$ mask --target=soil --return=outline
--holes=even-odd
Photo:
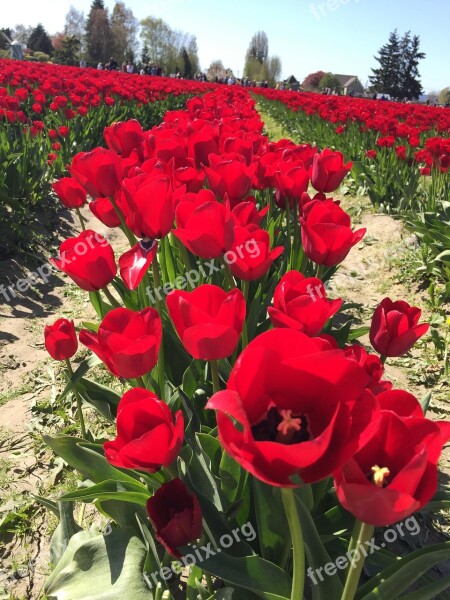
[[[55,272],[46,285],[42,284],[27,292],[19,294],[8,303],[0,304],[0,360],[1,367],[0,392],[0,441],[1,491],[0,524],[10,509],[20,511],[22,506],[31,504],[30,494],[46,494],[53,499],[57,496],[51,491],[54,478],[58,477],[57,467],[39,440],[40,424],[35,422],[33,407],[40,402],[56,396],[55,363],[49,359],[43,344],[43,327],[62,316],[74,318],[76,325],[93,314],[85,296],[61,273]],[[402,298],[423,307],[424,292],[400,282],[396,261],[410,251],[415,242],[399,222],[388,216],[372,214],[366,207],[362,213],[361,224],[368,229],[364,240],[352,250],[333,279],[329,297],[342,297],[347,301],[359,305],[355,308],[362,324],[369,325],[372,311],[383,297]],[[39,598],[48,569],[49,549],[49,536],[54,525],[45,509],[35,507],[26,509],[26,515],[32,515],[31,524],[28,519],[22,535],[11,536],[0,550],[0,598],[33,600]],[[421,399],[430,387],[429,381],[418,376],[431,367],[423,357],[429,347],[423,343],[410,357],[396,361],[387,361],[387,375],[397,387],[410,390]],[[432,418],[449,418],[449,405],[441,395],[432,399],[430,414]],[[17,263],[11,259],[0,263],[0,281],[13,282],[18,271]],[[446,448],[441,463],[441,485],[449,487],[450,477],[450,448]],[[87,220],[87,226],[105,235],[106,229],[84,208],[83,213]],[[115,230],[108,230],[115,248],[124,244],[121,234]],[[66,228],[74,233],[79,230],[69,216],[63,215]],[[354,209],[359,206],[358,201],[343,199],[343,208]],[[442,542],[442,532],[449,528],[446,519],[436,533],[437,539]],[[368,343],[367,336],[361,342]],[[29,569],[29,560],[34,561]]]

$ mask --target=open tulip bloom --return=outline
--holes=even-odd
[[[326,195],[335,191],[353,167],[339,151],[289,140],[269,142],[251,96],[245,89],[225,86],[189,99],[184,110],[168,111],[162,122],[147,132],[136,119],[111,125],[105,129],[106,146],[74,156],[67,176],[53,185],[64,206],[77,211],[87,203],[101,225],[121,229],[130,245],[118,251],[102,235],[90,230],[62,242],[59,256],[51,261],[88,295],[97,313],[98,321],[77,323],[61,318],[45,328],[45,345],[52,358],[68,363],[68,382],[64,393],[76,393],[79,418],[89,408],[105,426],[83,428],[83,440],[67,435],[44,436],[50,447],[82,475],[83,486],[63,496],[60,511],[69,510],[73,501],[93,502],[112,525],[111,537],[87,531],[73,534],[45,588],[48,598],[125,598],[129,600],[181,598],[177,583],[183,574],[187,599],[354,600],[440,597],[443,584],[424,576],[425,571],[450,555],[450,541],[397,557],[393,546],[373,554],[362,551],[388,528],[411,522],[417,512],[448,508],[449,493],[438,492],[438,461],[450,435],[450,422],[428,419],[425,405],[405,390],[396,389],[383,370],[386,359],[405,355],[428,330],[419,309],[402,300],[384,299],[374,312],[370,328],[355,328],[347,307],[345,326],[340,315],[346,298],[334,297],[326,283],[365,234],[365,229],[354,230],[344,205]],[[78,350],[77,327],[81,345],[91,353],[72,372],[69,361]],[[368,329],[373,350],[357,341]]]

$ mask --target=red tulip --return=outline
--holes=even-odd
[[[193,132],[188,135],[187,142],[188,157],[193,159],[196,168],[199,169],[204,165],[209,165],[209,156],[218,152],[218,145],[214,135],[214,131],[212,126],[208,124],[198,131]]]
[[[347,461],[363,444],[371,433],[372,423],[376,421],[378,410],[375,397],[365,389],[369,379],[364,371],[356,362],[347,359],[342,350],[332,350],[328,341],[309,337],[299,331],[287,329],[275,329],[260,335],[248,345],[239,357],[231,373],[226,390],[212,396],[206,407],[217,410],[219,438],[226,451],[242,466],[256,477],[271,485],[289,487],[321,480]],[[238,422],[236,427],[232,418]]]
[[[129,157],[133,150],[137,150],[141,158],[143,157],[142,149],[142,145],[144,138],[144,133],[139,121],[132,119],[125,122],[118,122],[104,129],[104,137],[107,144],[110,149],[125,158]]]
[[[85,189],[74,179],[70,177],[65,177],[55,182],[54,182],[52,186],[62,204],[70,209],[82,207],[86,202],[87,196]]]
[[[429,326],[427,323],[418,324],[421,314],[421,310],[417,307],[412,307],[405,301],[397,301],[393,302],[390,298],[384,298],[373,314],[370,332],[370,341],[375,350],[383,356],[392,357],[398,357],[408,352],[419,338],[427,333]]]
[[[290,162],[282,160],[278,164],[278,170],[275,174],[276,186],[276,194],[275,199],[278,206],[284,209],[288,199],[291,209],[296,201],[298,204],[302,195],[307,191],[309,183],[309,173],[302,161]]]
[[[252,185],[252,180],[257,168],[256,164],[247,166],[244,160],[237,159],[240,156],[235,154],[219,156],[212,153],[209,157],[210,167],[205,167],[205,171],[209,186],[216,195],[223,199],[226,192],[232,205],[232,207],[248,195]]]
[[[78,346],[78,342],[73,321],[70,321],[64,318],[60,318],[52,325],[46,325],[44,331],[45,345],[46,349],[52,358],[59,361],[70,359],[76,353]]]
[[[284,249],[281,245],[270,251],[270,237],[268,232],[261,229],[247,228],[236,226],[233,230],[233,241],[225,255],[225,260],[230,266],[232,273],[237,277],[244,280],[253,280],[261,278],[270,268],[272,264],[282,253]]]
[[[352,233],[350,216],[331,200],[318,200],[307,204],[304,211],[305,217],[300,219],[302,241],[305,253],[313,261],[318,264],[328,266],[334,266],[342,262],[352,247],[362,239],[366,231],[365,227]]]
[[[180,479],[177,478],[167,483],[163,484],[147,502],[147,513],[154,529],[157,540],[165,547],[169,554],[177,558],[181,556],[178,547],[184,546],[200,537],[202,529],[202,518],[201,509],[197,497],[191,493]]]
[[[196,194],[186,194],[181,200],[176,209],[176,218],[177,228],[173,232],[176,237],[194,254],[203,258],[216,258],[225,253],[225,234],[228,224],[231,228],[229,211],[224,205],[217,201],[212,191],[205,189]]]
[[[76,154],[69,169],[70,173],[83,187],[92,198],[114,196],[120,187],[122,182],[122,164],[120,156],[113,151],[98,147],[90,152],[83,152]]]
[[[335,473],[335,485],[338,498],[345,508],[363,522],[379,527],[387,526],[404,519],[425,506],[435,494],[438,484],[438,472],[437,465],[443,446],[450,438],[450,423],[436,423],[422,417],[399,416],[395,409],[397,398],[392,404],[391,410],[383,409],[374,435],[354,456]],[[386,396],[394,392],[387,392],[382,396]]]
[[[158,246],[156,240],[141,240],[119,258],[120,275],[128,289],[133,290],[137,288],[151,264],[157,252]]]
[[[273,325],[277,327],[287,327],[304,331],[307,335],[314,336],[318,334],[328,320],[339,311],[343,303],[343,299],[327,300],[324,286],[321,280],[316,278],[305,278],[299,271],[289,271],[282,278],[275,290],[273,303],[273,307],[268,307],[268,312]]]
[[[109,198],[97,198],[88,204],[89,209],[92,213],[96,217],[106,226],[112,228],[119,227],[121,223],[119,217],[116,212],[114,207]]]
[[[352,162],[345,164],[342,152],[335,152],[325,148],[321,153],[315,154],[312,167],[311,182],[313,186],[317,191],[327,193],[335,191],[339,186],[344,178],[350,171],[352,167]]]
[[[110,311],[104,318],[99,327],[97,335],[84,329],[80,332],[79,341],[96,354],[102,360],[113,375],[128,379],[139,377],[152,370],[156,364],[162,337],[162,329],[161,320],[157,311],[150,306],[138,313],[125,308],[118,308]]]
[[[190,292],[175,290],[167,296],[167,308],[176,330],[187,352],[197,359],[210,360],[222,359],[231,355],[234,351],[237,345],[241,334],[246,313],[246,304],[242,294],[237,288],[227,292],[215,285],[204,284]]]
[[[62,243],[59,250],[60,254],[59,258],[51,258],[50,262],[66,274],[82,289],[86,291],[96,291],[102,289],[112,281],[116,274],[117,268],[112,247],[104,237],[91,230],[85,230],[78,237],[70,238]]]
[[[175,213],[176,199],[184,193],[184,189],[180,188],[174,193],[169,179],[164,176],[153,176],[149,174],[143,174],[124,181],[123,188],[123,208],[128,226],[139,238],[162,238],[169,233],[173,225]]]
[[[391,390],[392,386],[391,382],[381,379],[384,373],[384,367],[380,359],[377,355],[368,353],[361,345],[353,345],[344,347],[344,352],[347,358],[354,360],[364,369],[370,378],[370,382],[368,387],[375,395]]]
[[[162,466],[168,467],[176,460],[184,439],[184,418],[180,409],[175,415],[175,425],[169,407],[153,393],[143,388],[134,388],[124,394],[119,403],[117,413],[117,435],[115,440],[104,442],[105,455],[109,463],[119,468],[136,469],[151,473],[158,471]]]

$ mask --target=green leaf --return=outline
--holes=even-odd
[[[430,502],[426,504],[422,511],[431,511],[446,510],[450,509],[450,492],[446,491],[438,491],[434,496]]]
[[[295,496],[305,544],[305,552],[309,566],[315,571],[319,568],[323,568],[327,563],[331,563],[331,558],[323,545],[310,512],[305,506],[298,496]],[[341,598],[343,587],[337,572],[331,576],[325,576],[322,581],[319,577],[316,578],[317,584],[312,586],[312,596],[313,600],[327,600],[333,598]]]
[[[61,497],[60,501],[82,501],[86,502],[96,500],[116,500],[125,502],[129,502],[145,506],[147,501],[151,494],[144,485],[134,482],[127,482],[107,480],[95,485],[68,493]]]
[[[280,489],[274,486],[270,486],[255,478],[252,478],[252,482],[254,497],[254,506],[256,517],[258,532],[258,539],[260,543],[261,553],[264,558],[284,568],[291,548],[291,540],[287,533],[289,529],[281,497]]]
[[[82,440],[70,436],[62,435],[51,436],[47,435],[43,435],[44,442],[50,446],[55,453],[60,456],[72,467],[78,471],[86,478],[91,480],[95,483],[99,483],[106,480],[125,481],[135,483],[139,476],[134,477],[110,465],[103,454],[103,450],[101,445],[88,444]]]
[[[92,368],[102,363],[99,357],[95,355],[91,355],[90,357],[82,361],[68,382],[64,390],[59,398],[61,400],[65,398],[67,394],[71,391],[76,383],[81,380],[88,371]]]
[[[64,554],[55,569],[45,583],[44,591],[48,600],[111,600],[116,597],[128,600],[141,600],[145,598],[154,598],[143,578],[143,569],[146,553],[145,546],[130,528],[121,529],[113,529],[109,535],[83,531],[73,536]]]
[[[405,590],[425,572],[440,562],[448,559],[450,555],[450,541],[446,542],[421,549],[399,560],[394,564],[384,570],[360,588],[355,596],[356,600],[373,600],[383,598],[398,598],[400,593]]]
[[[55,566],[59,561],[66,550],[72,536],[81,531],[82,529],[75,521],[73,516],[74,502],[64,503],[60,501],[58,503],[59,515],[60,521],[52,536],[50,546],[50,558],[51,564]]]
[[[121,398],[120,394],[97,382],[83,377],[77,384],[76,389],[84,401],[92,405],[104,418],[113,423],[117,412],[117,408]]]
[[[402,600],[435,600],[441,592],[445,591],[450,589],[450,576],[448,576],[438,580],[433,583],[423,587],[416,592],[406,595],[401,596]]]
[[[230,504],[236,500],[242,468],[226,451],[223,451],[219,469],[219,473],[221,490],[225,498]]]
[[[432,396],[432,392],[431,391],[427,393],[426,394],[420,401],[420,404],[423,410],[424,414],[426,414],[430,404]]]
[[[286,600],[290,598],[291,584],[291,578],[281,569],[272,563],[263,559],[256,555],[241,557],[233,557],[222,551],[217,554],[202,561],[202,569],[218,577],[232,585],[237,585],[254,592],[261,598],[268,600]],[[188,546],[181,549],[182,555],[187,555],[190,550]]]
[[[370,327],[358,327],[360,328],[352,329],[350,332],[348,336],[348,341],[352,341],[369,333],[370,329]]]

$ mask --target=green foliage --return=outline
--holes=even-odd
[[[327,88],[338,91],[341,86],[339,79],[332,73],[329,72],[324,74],[320,80],[319,84],[319,88],[323,90]]]
[[[44,53],[48,55],[52,55],[54,49],[51,41],[49,36],[44,28],[42,24],[38,24],[32,32],[27,42],[28,47],[32,50],[36,52],[40,52]]]
[[[76,66],[78,65],[81,47],[81,40],[74,36],[67,36],[62,39],[60,46],[54,53],[54,61],[61,64],[71,66]]]

